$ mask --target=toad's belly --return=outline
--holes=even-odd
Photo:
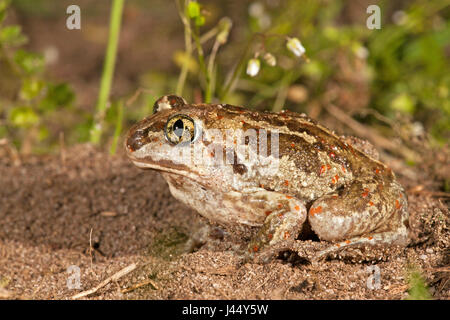
[[[177,199],[195,210],[203,216],[210,220],[226,226],[233,226],[239,224],[244,224],[250,226],[261,226],[266,217],[263,200],[260,203],[234,191],[226,193],[213,191],[208,189],[191,179],[178,175],[166,173],[162,173],[170,188],[172,195]]]

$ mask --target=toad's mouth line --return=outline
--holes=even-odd
[[[169,161],[163,165],[159,165],[152,161],[144,161],[130,156],[130,159],[136,167],[143,169],[148,169],[157,171],[162,173],[166,173],[173,174],[185,177],[192,180],[202,184],[202,178],[206,178],[201,176],[200,176],[192,171],[188,166],[184,165],[176,165]],[[177,169],[175,166],[181,167]]]

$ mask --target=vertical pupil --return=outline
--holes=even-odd
[[[180,138],[182,137],[184,129],[184,124],[182,120],[180,119],[176,121],[173,126],[173,132]]]

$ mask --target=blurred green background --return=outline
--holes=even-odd
[[[417,146],[417,141],[425,139],[437,147],[449,141],[450,124],[450,0],[378,1],[310,0],[262,0],[258,1],[225,0],[221,1],[200,1],[205,22],[198,31],[202,34],[215,27],[223,16],[231,19],[232,27],[227,41],[219,49],[214,67],[215,85],[212,101],[218,101],[230,70],[262,49],[276,56],[277,64],[274,68],[262,62],[258,76],[249,77],[243,68],[233,91],[222,102],[263,110],[285,108],[306,113],[342,133],[349,130],[344,123],[338,121],[326,106],[331,104],[384,136],[399,139],[406,145]],[[0,140],[7,141],[23,154],[55,152],[63,141],[69,145],[88,141],[93,121],[108,34],[111,1],[79,0],[12,0],[8,8],[6,0],[0,0]],[[154,101],[160,96],[175,92],[181,66],[186,65],[189,71],[182,95],[189,101],[200,102],[204,98],[205,86],[196,56],[188,57],[184,52],[184,29],[174,1],[158,0],[126,0],[125,4],[116,66],[110,100],[111,104],[105,115],[101,147],[108,150],[113,142],[113,133],[121,122],[125,131],[134,122],[151,113]],[[286,49],[284,36],[298,37],[306,49],[308,63],[295,57]],[[81,7],[81,30],[67,30],[66,25],[66,7],[75,3]],[[381,7],[381,30],[366,28],[367,7],[375,3]],[[245,52],[246,47],[254,33],[260,33],[262,41],[257,41]],[[209,40],[203,46],[206,57],[210,54],[215,40]],[[117,101],[125,102],[123,119],[120,114]]]

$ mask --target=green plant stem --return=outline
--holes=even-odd
[[[215,64],[214,64],[220,44],[216,39],[213,46],[212,51],[209,57],[207,72],[209,76],[210,81],[209,82],[208,89],[207,91],[211,93],[215,91],[215,83],[216,79],[215,70]]]
[[[199,61],[200,68],[205,77],[206,86],[205,87],[205,94],[204,101],[205,103],[209,103],[211,102],[212,94],[210,84],[211,78],[210,80],[210,75],[207,69],[205,62],[204,54],[203,49],[200,42],[199,30],[198,26],[195,26],[195,32],[192,33],[193,38],[197,48],[197,50]]]
[[[117,146],[121,132],[122,132],[123,114],[123,102],[121,99],[117,104],[117,116],[115,130],[112,143],[110,149],[110,154],[113,155],[116,153]]]
[[[241,73],[244,66],[245,66],[246,58],[251,47],[254,37],[252,37],[250,41],[248,43],[236,67],[234,68],[233,73],[228,79],[223,90],[220,96],[220,101],[224,103],[229,93],[233,90],[236,83]]]
[[[96,114],[94,118],[94,123],[91,129],[90,141],[94,144],[98,144],[100,141],[102,130],[102,124],[106,110],[113,77],[118,45],[124,0],[113,0],[110,18],[110,26],[108,42],[102,76],[101,81],[99,94],[96,109]]]
[[[184,27],[185,49],[188,62],[192,55],[192,50],[193,52],[192,45],[191,36],[192,32],[190,24],[187,18],[186,7],[187,9],[187,1],[185,1],[184,10],[181,5],[180,0],[177,0],[176,3],[179,15],[183,23]],[[185,83],[189,69],[187,62],[182,65],[180,74],[178,78],[176,90],[176,95],[181,96],[183,95],[183,91]]]
[[[237,67],[233,70],[233,74],[228,79],[225,85],[225,87],[222,91],[220,97],[220,101],[224,102],[228,95],[233,91],[237,81],[246,63],[246,61],[249,51],[253,44],[254,40],[258,37],[260,37],[264,39],[270,37],[281,37],[283,38],[286,37],[278,34],[274,34],[254,33],[248,42],[239,62],[238,61]],[[261,45],[264,47],[264,44]]]

